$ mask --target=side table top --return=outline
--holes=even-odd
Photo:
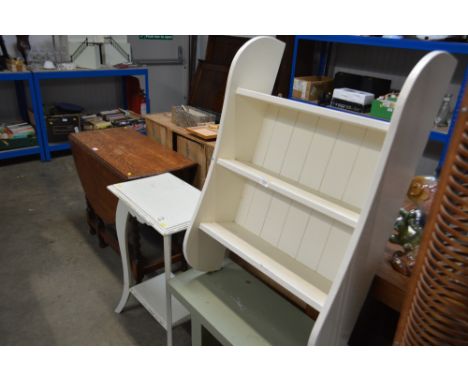
[[[131,181],[108,186],[109,190],[127,205],[131,212],[142,222],[151,226],[162,235],[169,235],[186,229],[188,226],[193,216],[199,199],[200,191],[194,187],[169,173],[164,174]]]
[[[122,179],[133,179],[185,169],[196,165],[193,161],[174,151],[167,148],[131,129],[117,128],[98,130],[75,133],[70,134],[69,139],[73,145],[79,145],[85,148],[94,156],[118,175]]]

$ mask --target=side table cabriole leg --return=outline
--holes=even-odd
[[[123,286],[122,295],[119,303],[115,310],[116,313],[120,313],[125,306],[128,300],[130,292],[131,283],[133,283],[129,261],[128,252],[127,231],[129,216],[129,210],[123,202],[119,200],[116,213],[116,228],[121,256],[123,273]]]
[[[172,347],[172,326],[173,322],[172,317],[172,312],[171,295],[168,283],[169,279],[170,280],[172,268],[171,266],[172,264],[171,254],[172,250],[172,239],[171,235],[163,235],[164,245],[164,261],[165,277],[166,299],[166,317],[167,321],[166,325],[167,335],[167,345]]]
[[[136,283],[140,283],[143,279],[144,273],[145,258],[142,256],[141,249],[139,228],[139,224],[138,219],[130,215],[128,219],[127,226],[127,247],[128,253],[131,272]]]

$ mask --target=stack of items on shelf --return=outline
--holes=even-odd
[[[26,122],[22,122],[18,123],[0,123],[0,151],[10,149],[30,146],[38,144],[37,143],[35,130],[33,126]]]
[[[63,103],[57,103],[52,106],[45,108],[44,112],[47,129],[48,141],[55,143],[67,141],[69,133],[78,132],[85,130],[94,130],[115,127],[131,128],[143,134],[146,134],[146,127],[145,120],[135,113],[124,109],[115,109],[92,114],[84,114],[84,108],[78,105]],[[29,109],[30,116],[30,120],[34,122],[34,116]]]
[[[146,127],[145,120],[137,114],[120,108],[107,111],[102,111],[96,114],[86,115],[82,116],[82,130],[93,130],[114,127],[119,127],[130,128],[142,133],[146,133]]]
[[[365,76],[342,72],[337,72],[334,78],[323,76],[311,76],[295,77],[293,87],[293,97],[326,106],[330,106],[349,111],[361,113],[368,113],[378,118],[389,120],[393,111],[394,104],[396,101],[396,95],[390,92],[391,84],[390,80],[375,77]]]

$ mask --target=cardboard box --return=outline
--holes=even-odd
[[[317,101],[321,98],[324,93],[331,92],[333,88],[333,80],[331,77],[321,76],[305,76],[301,77],[295,77],[293,85],[293,98],[297,98],[309,101]]]

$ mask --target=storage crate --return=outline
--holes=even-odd
[[[172,122],[178,126],[185,127],[192,127],[196,126],[200,123],[205,123],[210,122],[215,123],[217,117],[213,114],[190,106],[180,105],[182,106],[172,106]]]

